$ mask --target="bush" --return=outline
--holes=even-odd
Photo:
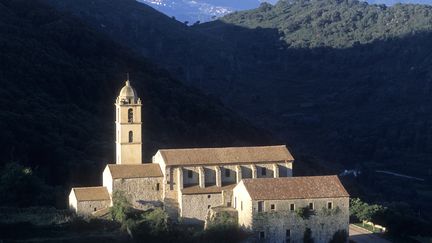
[[[196,242],[218,243],[229,242],[234,242],[232,243],[240,242],[244,242],[249,236],[249,234],[240,228],[237,224],[227,223],[221,223],[219,224],[212,224],[212,226],[200,233],[196,235]]]
[[[350,216],[354,218],[355,220],[364,221],[373,221],[374,218],[378,215],[382,213],[387,209],[383,207],[383,206],[375,204],[370,205],[362,201],[358,198],[354,198],[350,200]]]
[[[235,217],[231,216],[228,212],[219,212],[213,219],[208,222],[208,224],[207,229],[211,229],[213,227],[218,227],[222,225],[229,226],[233,226],[237,225],[237,221]]]
[[[132,206],[124,192],[120,191],[115,191],[113,194],[113,207],[110,208],[110,212],[113,219],[123,224],[125,223],[128,216],[129,215],[130,215],[133,210]]]
[[[305,206],[307,207],[301,207],[296,209],[295,212],[297,216],[305,220],[309,219],[312,214],[313,216],[313,211],[309,209],[309,207]]]
[[[49,186],[41,179],[36,175],[34,173],[32,169],[23,166],[17,163],[8,163],[0,172],[0,204],[6,206],[11,206],[26,207],[38,205],[48,205],[53,204],[54,199],[53,196],[53,188]]]

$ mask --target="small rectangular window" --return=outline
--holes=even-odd
[[[332,202],[328,202],[327,204],[327,208],[330,209],[334,208],[333,207]]]
[[[261,170],[261,174],[262,176],[266,176],[267,174],[267,169],[264,167],[262,167]]]
[[[227,207],[231,207],[232,203],[231,202],[227,202]]]
[[[192,178],[193,176],[193,172],[190,170],[188,170],[188,178]]]
[[[294,211],[295,209],[295,204],[291,203],[293,204],[290,204],[290,211]]]
[[[225,169],[225,177],[230,177],[230,170],[226,168]]]
[[[208,205],[208,209],[210,209],[211,205]]]
[[[309,203],[309,209],[312,210],[314,209],[314,204],[313,203]]]
[[[259,233],[259,239],[261,240],[265,239],[265,233],[266,232],[262,231],[260,232]]]
[[[243,209],[243,201],[241,201],[241,212]]]
[[[271,204],[270,207],[273,212],[275,209],[275,204]]]
[[[159,191],[160,189],[160,184],[158,182],[156,185],[156,190]]]
[[[262,201],[258,201],[258,212],[263,212],[264,202]]]
[[[211,198],[211,195],[208,195],[207,198]]]

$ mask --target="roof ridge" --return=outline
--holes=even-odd
[[[229,149],[248,148],[256,148],[275,147],[286,147],[286,145],[282,144],[278,145],[265,145],[247,146],[237,146],[219,147],[211,147],[193,148],[172,148],[160,149],[157,151],[182,150],[191,150],[210,149]]]

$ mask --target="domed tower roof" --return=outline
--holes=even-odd
[[[131,103],[133,104],[137,102],[138,100],[138,98],[136,90],[130,85],[130,81],[128,80],[127,80],[124,87],[121,90],[119,95],[118,100],[127,103]]]
[[[119,96],[121,98],[129,99],[133,99],[137,98],[137,95],[135,89],[130,85],[130,81],[128,80],[127,80],[125,85],[121,90]]]

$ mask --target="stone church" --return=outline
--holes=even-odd
[[[128,79],[115,102],[116,116],[116,164],[108,164],[103,172],[103,185],[99,187],[72,188],[69,197],[70,208],[80,215],[96,215],[112,206],[112,196],[115,191],[124,191],[135,208],[145,209],[151,206],[163,207],[173,220],[178,219],[187,224],[203,224],[215,210],[221,209],[233,212],[237,215],[239,226],[254,233],[252,241],[269,242],[299,242],[303,239],[305,231],[309,231],[316,242],[328,242],[336,232],[343,230],[348,233],[349,217],[349,196],[337,176],[293,177],[292,171],[294,159],[285,145],[246,147],[201,148],[179,149],[160,149],[153,157],[151,163],[142,163],[142,126],[141,115],[142,103]],[[298,213],[300,208],[305,208],[312,215],[307,217]]]

